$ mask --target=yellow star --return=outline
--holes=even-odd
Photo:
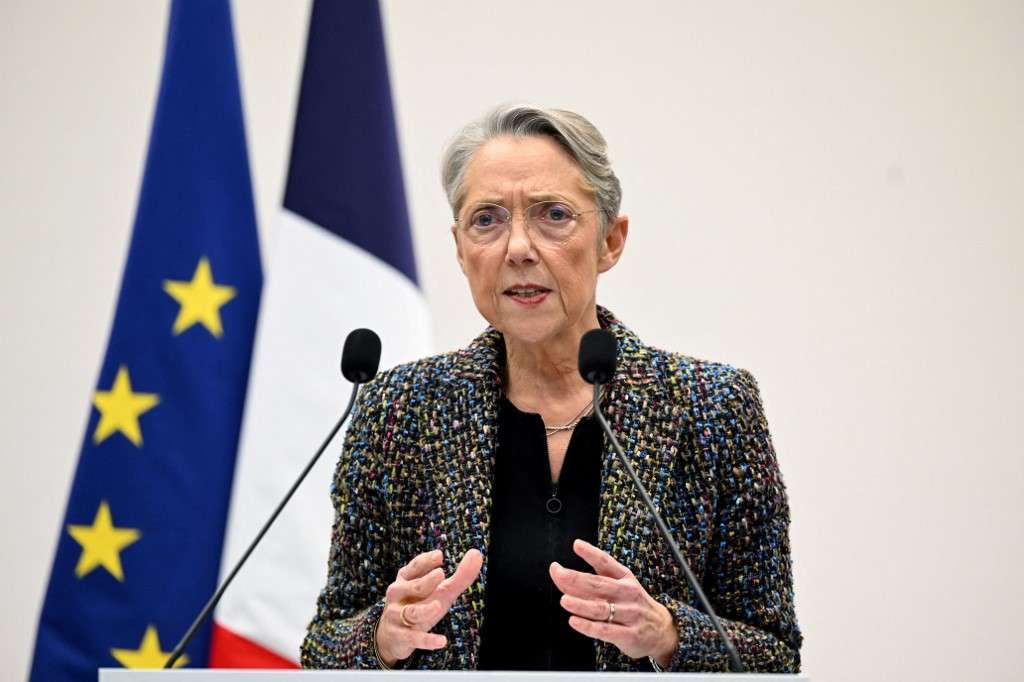
[[[101,502],[91,526],[79,525],[68,525],[68,532],[82,548],[82,553],[76,566],[75,573],[78,578],[82,578],[97,567],[102,566],[116,579],[123,582],[124,578],[120,557],[120,551],[140,538],[141,534],[137,529],[114,527],[109,505],[105,500]]]
[[[154,625],[148,625],[138,649],[125,649],[111,648],[111,654],[123,667],[135,669],[162,669],[171,653],[162,651],[157,631]],[[188,663],[188,656],[183,654],[174,664],[175,669]]]
[[[156,406],[159,402],[159,395],[149,393],[133,393],[129,373],[123,364],[119,368],[112,387],[110,391],[96,391],[93,401],[101,416],[93,437],[93,442],[98,445],[115,432],[120,432],[137,447],[142,446],[142,435],[138,420],[139,416]]]
[[[172,329],[173,335],[178,335],[197,323],[202,323],[215,338],[220,338],[223,332],[219,309],[236,295],[234,287],[214,284],[213,277],[209,261],[205,256],[200,258],[191,282],[164,280],[163,289],[181,305]]]

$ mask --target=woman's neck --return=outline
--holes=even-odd
[[[556,412],[562,412],[558,407],[567,403],[575,404],[591,390],[578,372],[578,352],[580,339],[586,331],[599,326],[595,311],[591,319],[558,337],[537,343],[529,343],[506,336],[506,396],[520,408],[543,414],[554,408]]]

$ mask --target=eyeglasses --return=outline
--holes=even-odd
[[[577,225],[577,218],[588,213],[600,212],[601,208],[582,211],[576,211],[567,203],[560,201],[540,201],[526,208],[524,212],[525,224],[535,238],[550,245],[557,246],[562,244],[571,236]],[[512,223],[512,213],[505,207],[495,204],[478,204],[471,209],[466,221],[455,219],[470,240],[477,244],[488,245],[498,241],[510,231]]]

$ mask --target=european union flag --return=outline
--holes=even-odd
[[[99,377],[37,633],[31,681],[95,680],[98,666],[159,667],[216,585],[262,280],[229,6],[227,1],[178,2],[171,5],[165,60],[136,220],[107,351]],[[186,653],[190,665],[206,665],[210,637],[203,630]]]

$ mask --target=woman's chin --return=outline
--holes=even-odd
[[[504,316],[503,323],[499,328],[508,340],[520,343],[533,344],[544,344],[549,343],[565,332],[566,322],[565,317],[548,314],[540,314],[540,311],[532,311],[526,314],[513,314]]]

